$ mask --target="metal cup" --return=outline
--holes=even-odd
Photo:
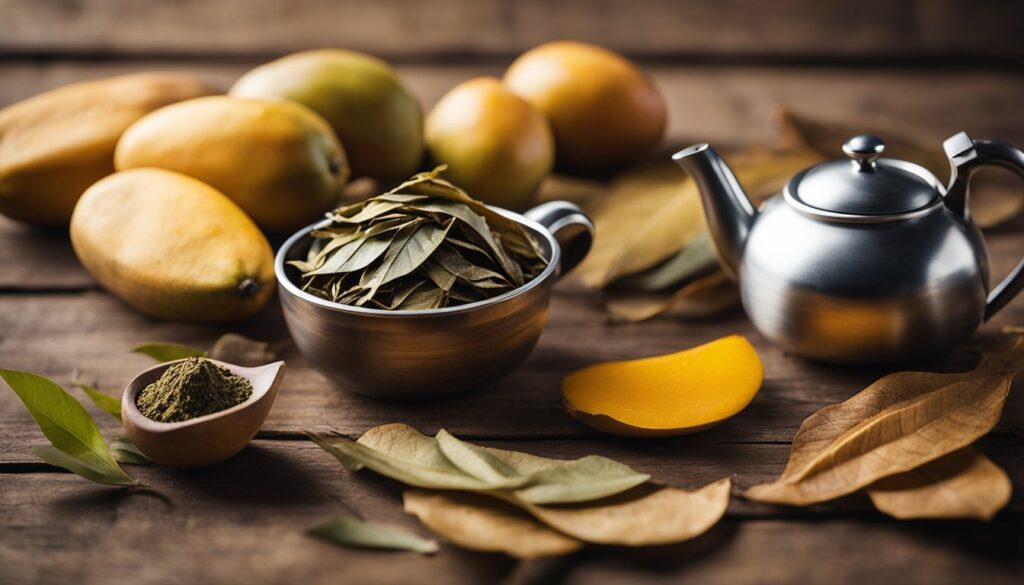
[[[557,280],[572,270],[587,254],[593,239],[594,225],[577,205],[556,200],[536,207],[522,215],[498,208],[491,209],[522,224],[539,243],[550,263],[540,275],[516,289],[484,301],[433,310],[396,311],[341,305],[301,291],[298,270],[285,264],[290,260],[304,259],[313,240],[308,234],[317,224],[307,226],[289,238],[277,252],[275,268],[285,320],[296,346],[322,374],[343,388],[373,397],[405,399],[435,398],[479,389],[509,373],[526,359],[538,340],[547,321],[551,290]]]

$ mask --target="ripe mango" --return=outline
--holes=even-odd
[[[333,49],[321,49],[296,53],[257,67],[239,78],[229,92],[232,96],[258,98],[283,98],[293,100],[307,106],[329,121],[347,152],[354,175],[388,179],[403,179],[417,171],[423,152],[423,118],[419,103],[398,78],[396,72],[384,61],[362,53]]]
[[[550,172],[554,159],[554,143],[548,123],[542,114],[525,101],[509,91],[496,78],[480,77],[461,83],[443,96],[428,116],[426,124],[426,141],[431,156],[436,164],[448,164],[445,177],[481,201],[515,210],[521,210],[529,206],[540,183]]]
[[[547,116],[555,136],[557,165],[564,168],[591,171],[618,167],[638,159],[658,146],[664,133],[667,117],[667,108],[663,97],[649,78],[623,57],[600,47],[578,42],[560,41],[543,44],[528,51],[515,60],[505,73],[504,82],[513,92],[525,99]]]
[[[77,200],[89,186],[114,171],[114,150],[118,140],[127,127],[146,114],[165,105],[211,93],[196,76],[179,73],[139,73],[71,84],[18,102],[0,111],[0,212],[16,220],[40,226],[53,227],[67,226]]]
[[[241,207],[261,227],[269,231],[293,230],[313,221],[337,202],[349,176],[345,153],[327,122],[314,112],[295,102],[211,96],[174,104],[149,114],[128,128],[117,145],[114,162],[117,170],[154,167],[175,171],[203,181],[226,195]]]
[[[99,181],[83,194],[73,213],[70,230],[71,239],[76,255],[89,272],[107,289],[144,313],[163,319],[196,322],[222,322],[238,320],[252,315],[266,304],[274,290],[273,254],[267,240],[248,216],[233,202],[215,189],[195,179],[171,171],[150,168],[118,172]]]

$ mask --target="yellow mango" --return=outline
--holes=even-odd
[[[505,88],[496,78],[480,77],[461,83],[441,98],[427,118],[426,137],[429,152],[435,164],[447,164],[445,177],[481,201],[519,211],[529,206],[540,183],[550,172],[554,159],[554,145],[551,132],[545,117],[528,103]]]
[[[0,110],[0,213],[19,221],[40,226],[54,227],[67,226],[77,200],[89,186],[114,171],[114,149],[122,133],[133,123],[147,113],[169,104],[211,93],[196,76],[180,73],[139,73],[71,84],[27,99]]]
[[[565,378],[562,386],[563,396],[568,412],[585,424],[599,430],[617,435],[644,437],[677,435],[699,431],[719,423],[740,412],[750,403],[762,385],[763,367],[756,351],[743,336],[732,335],[697,347],[666,355],[634,360],[600,363],[575,372]]]
[[[73,213],[70,230],[73,247],[81,263],[105,288],[142,312],[163,319],[196,322],[224,322],[242,319],[252,315],[265,305],[274,291],[273,253],[266,239],[249,217],[233,202],[215,189],[197,180],[171,171],[150,168],[118,172],[99,181],[83,194]]]
[[[153,112],[132,125],[122,136],[115,153],[115,166],[119,170],[147,167],[157,167],[181,173],[203,181],[226,195],[241,207],[261,227],[269,231],[290,231],[314,221],[336,204],[349,177],[345,153],[327,122],[313,111],[298,103],[282,100],[263,100],[211,96],[178,103]]]
[[[505,73],[504,83],[512,91],[532,104],[548,118],[555,137],[558,167],[594,171],[604,171],[611,167],[623,166],[647,154],[658,146],[663,136],[667,121],[667,106],[659,90],[647,76],[627,59],[607,49],[584,43],[568,41],[558,41],[543,44],[528,51],[515,60]]]
[[[231,96],[254,98],[280,98],[293,100],[314,110],[330,123],[346,150],[354,175],[379,178],[402,179],[414,173],[420,164],[423,152],[423,117],[419,102],[401,81],[393,68],[385,62],[372,56],[352,51],[333,49],[317,49],[294,53],[255,68],[238,79],[229,91]]]

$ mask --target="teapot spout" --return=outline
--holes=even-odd
[[[747,236],[758,212],[745,193],[731,169],[708,144],[697,144],[681,150],[673,155],[673,160],[695,180],[699,190],[709,230],[725,270],[733,279],[737,278]]]

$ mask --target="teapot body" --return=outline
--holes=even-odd
[[[987,254],[980,231],[968,220],[957,215],[940,202],[911,218],[879,223],[854,223],[826,220],[806,215],[778,195],[769,200],[752,224],[745,243],[738,273],[743,305],[755,327],[789,353],[832,363],[891,363],[923,360],[944,355],[974,332],[985,321],[988,274]]]

